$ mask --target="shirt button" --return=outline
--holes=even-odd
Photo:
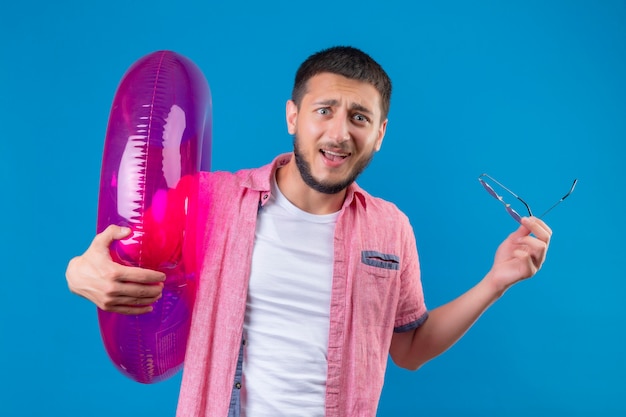
[[[237,389],[241,389],[241,383],[239,382],[238,381],[235,385],[235,386]]]

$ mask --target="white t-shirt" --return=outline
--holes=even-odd
[[[333,239],[337,213],[326,215],[314,215],[301,210],[289,202],[279,190],[274,179],[270,200],[260,209],[256,231],[244,326],[244,338],[246,342],[244,349],[242,396],[242,415],[250,417],[263,416],[323,416],[327,370],[327,353],[333,261]]]

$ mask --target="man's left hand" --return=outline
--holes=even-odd
[[[552,231],[541,219],[534,217],[523,217],[521,226],[503,241],[497,250],[492,268],[487,276],[502,293],[511,286],[520,281],[532,277],[540,269],[545,259],[551,237]]]

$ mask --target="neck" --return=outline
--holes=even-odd
[[[292,157],[288,164],[279,169],[276,174],[277,185],[284,196],[293,204],[302,210],[312,214],[321,215],[334,213],[340,210],[343,204],[346,193],[345,189],[335,194],[328,194],[322,193],[311,188],[304,182],[296,165],[295,161],[295,157]]]

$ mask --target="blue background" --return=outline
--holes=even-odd
[[[0,416],[173,416],[181,375],[156,385],[138,385],[117,372],[102,349],[94,306],[67,291],[64,273],[68,259],[83,252],[94,235],[101,154],[111,100],[124,71],[139,57],[158,49],[173,49],[197,62],[211,84],[214,108],[213,170],[233,170],[265,164],[292,145],[284,123],[284,107],[297,65],[311,53],[335,44],[350,44],[366,50],[386,68],[394,83],[390,122],[383,148],[358,182],[372,193],[393,201],[408,214],[417,234],[428,306],[434,308],[467,290],[487,272],[496,246],[517,225],[475,179],[486,171],[523,196],[539,212],[564,195],[575,176],[581,180],[574,194],[545,218],[555,231],[548,259],[540,274],[508,291],[457,345],[413,374],[390,365],[378,415],[473,416],[626,416],[625,267],[624,165],[626,130],[626,3],[622,1],[414,1],[356,2],[236,1],[45,1],[4,3],[0,16],[0,154],[3,279],[0,307],[0,368],[4,385],[0,392]]]

